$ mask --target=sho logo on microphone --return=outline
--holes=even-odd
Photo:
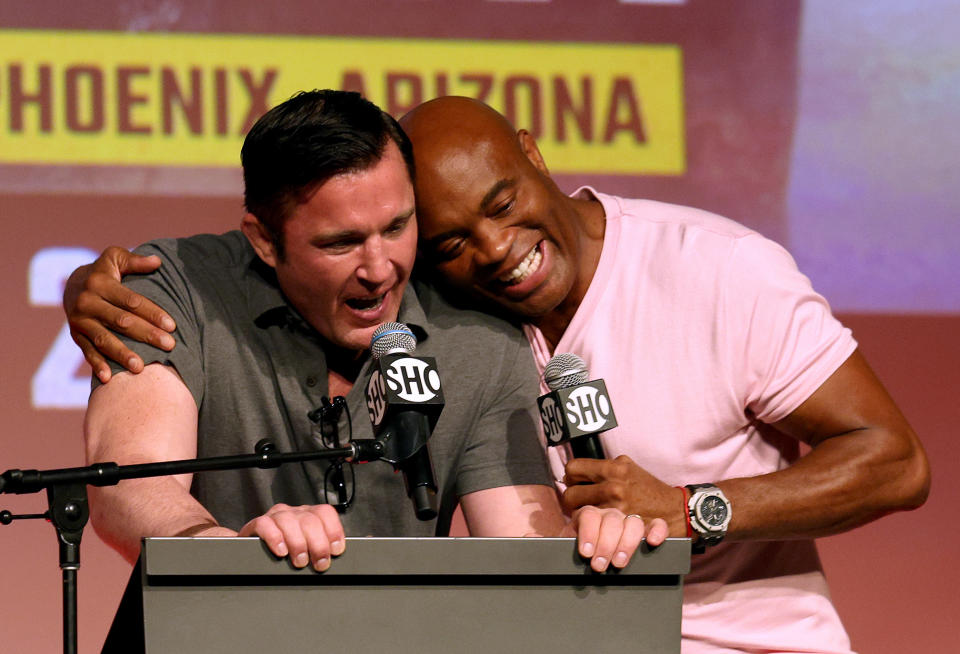
[[[557,445],[578,437],[603,432],[617,427],[617,421],[604,381],[600,379],[554,390],[538,398],[538,405],[544,434],[549,445]]]
[[[439,373],[435,360],[431,357],[416,358],[402,354],[383,356],[375,363],[366,387],[366,402],[371,421],[375,428],[391,420],[391,415],[399,411],[414,410],[428,413],[434,422],[442,409],[444,402]]]
[[[436,369],[427,362],[423,360],[411,357],[403,357],[392,360],[384,372],[387,386],[402,399],[411,402],[427,402],[437,397],[440,391],[440,377]]]
[[[594,386],[583,385],[574,389],[567,397],[564,406],[568,420],[572,426],[583,432],[596,432],[604,429],[611,414],[611,406],[608,397]]]
[[[387,406],[386,388],[384,380],[379,370],[375,369],[369,379],[366,391],[366,397],[368,412],[370,417],[371,423],[375,426],[379,425],[385,414]]]
[[[545,436],[549,443],[556,444],[563,442],[564,438],[563,417],[560,405],[556,402],[550,396],[546,396],[540,403],[540,413]]]

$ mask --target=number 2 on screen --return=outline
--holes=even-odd
[[[31,401],[34,408],[42,409],[51,408],[69,409],[85,407],[90,389],[89,375],[76,376],[76,372],[83,362],[83,355],[70,337],[69,326],[65,322],[33,376],[31,384]],[[28,275],[28,297],[31,305],[41,307],[60,306],[64,283],[72,271],[79,266],[90,262],[98,256],[93,250],[76,247],[49,247],[38,251],[30,261]]]

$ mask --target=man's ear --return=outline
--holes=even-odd
[[[241,224],[241,229],[259,257],[263,262],[272,267],[276,267],[277,259],[277,254],[275,245],[270,232],[252,213],[246,213],[243,218]]]
[[[522,129],[517,132],[517,136],[522,150],[530,162],[544,175],[549,177],[549,171],[535,141],[534,137],[526,129]]]

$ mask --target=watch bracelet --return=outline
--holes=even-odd
[[[701,483],[697,484],[688,484],[683,487],[687,489],[689,496],[687,507],[687,519],[692,531],[696,533],[699,538],[691,543],[691,554],[701,554],[705,552],[707,546],[713,547],[718,544],[724,539],[726,532],[719,534],[708,534],[701,531],[693,526],[695,522],[695,510],[689,503],[698,491],[710,489],[714,489],[722,495],[722,491],[713,483]],[[729,510],[730,504],[729,499],[723,494]]]

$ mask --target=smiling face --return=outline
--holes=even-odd
[[[583,297],[594,272],[602,243],[602,209],[599,216],[601,227],[591,229],[577,203],[563,194],[553,183],[531,136],[522,131],[518,136],[501,116],[482,104],[460,98],[443,98],[421,106],[401,121],[414,144],[417,178],[417,199],[421,253],[453,286],[492,302],[535,324],[559,323],[561,334]],[[593,221],[597,218],[595,209],[589,212]]]
[[[415,259],[417,235],[414,194],[406,165],[396,145],[390,141],[378,162],[363,170],[335,175],[322,184],[306,201],[296,206],[283,224],[284,256],[279,256],[269,234],[251,213],[244,219],[243,228],[261,259],[274,268],[282,291],[290,302],[321,335],[335,345],[352,350],[366,350],[374,331],[381,323],[396,320],[402,296]]]

